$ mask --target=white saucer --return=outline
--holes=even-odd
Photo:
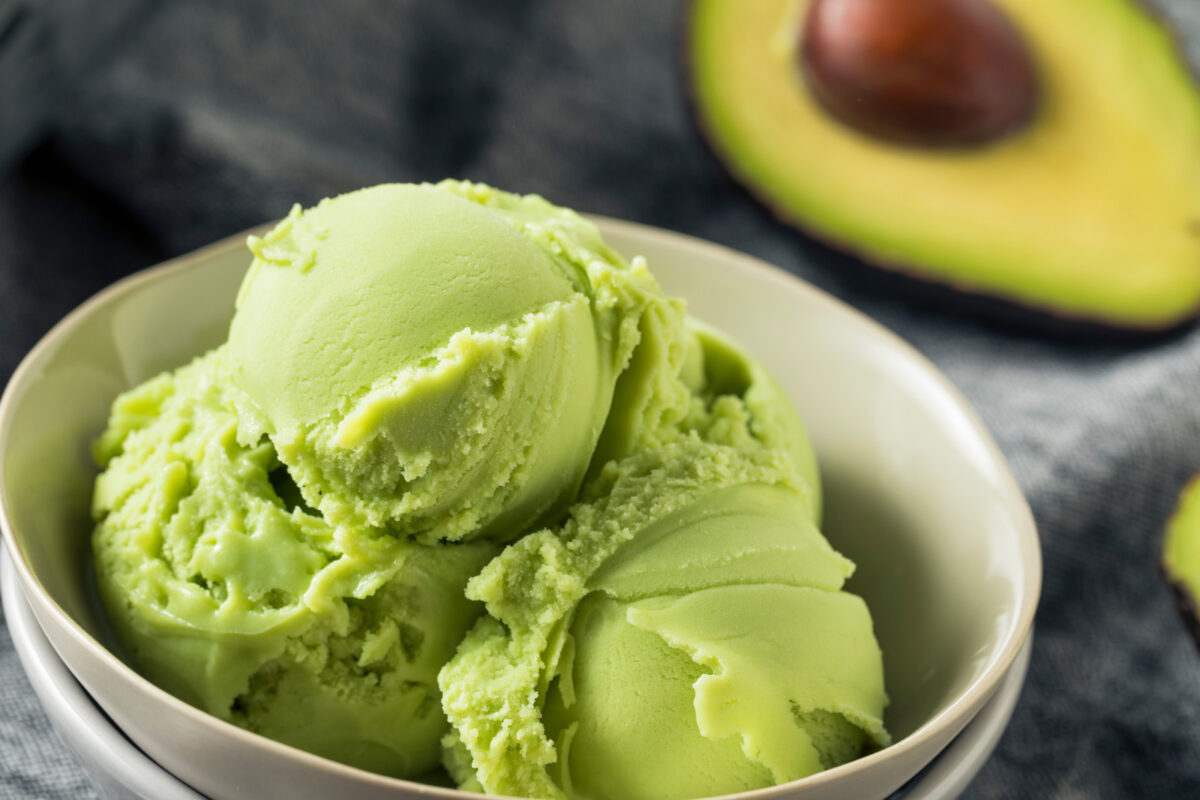
[[[0,545],[0,600],[15,650],[33,688],[59,737],[81,764],[106,800],[204,800],[201,796],[160,767],[129,742],[92,701],[59,658],[42,632],[21,590],[6,549]]]
[[[60,738],[79,761],[105,798],[112,800],[203,800],[202,796],[185,785],[136,748],[98,708],[66,668],[41,631],[19,587],[7,552],[0,546],[0,600],[14,646],[34,690]],[[956,739],[923,771],[888,800],[951,800],[959,795],[979,771],[996,746],[1012,714],[1026,674],[1030,655],[1029,639],[992,698]]]

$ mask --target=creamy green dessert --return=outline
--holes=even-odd
[[[486,542],[431,547],[368,528],[331,525],[304,504],[268,438],[242,445],[223,385],[226,348],[221,348],[172,374],[160,376],[116,399],[108,430],[94,448],[104,471],[96,481],[93,506],[98,521],[93,540],[99,590],[111,621],[138,669],[161,687],[215,715],[281,741],[364,768],[396,775],[418,775],[437,767],[445,720],[439,705],[435,676],[481,609],[462,594],[463,583],[499,549]]]
[[[571,504],[609,411],[616,379],[643,333],[641,318],[666,301],[642,262],[628,264],[605,246],[592,224],[537,197],[521,197],[474,184],[446,182],[437,186],[383,185],[326,200],[302,214],[298,208],[264,238],[249,242],[255,258],[242,287],[229,337],[230,377],[247,401],[238,405],[246,439],[269,434],[307,502],[336,524],[346,520],[380,526],[430,542],[487,537],[508,540]]]
[[[831,548],[813,524],[805,486],[785,454],[770,450],[742,450],[691,437],[608,464],[561,528],[534,533],[511,545],[468,584],[468,597],[487,603],[488,615],[476,625],[438,678],[454,733],[446,739],[456,780],[496,794],[542,798],[691,798],[754,789],[803,777],[854,758],[866,742],[886,743],[881,659],[865,603],[840,589],[854,567]]]
[[[881,658],[865,603],[841,589],[853,567],[821,537],[818,468],[803,425],[775,380],[732,341],[686,316],[682,301],[663,295],[643,259],[625,260],[605,245],[594,225],[568,210],[475,183],[376,186],[294,211],[271,232],[248,243],[254,258],[240,292],[227,344],[119,396],[97,450],[93,545],[101,600],[134,666],[168,691],[221,718],[317,754],[388,775],[419,778],[442,766],[464,789],[547,798],[691,798],[780,783],[839,764],[886,740]]]

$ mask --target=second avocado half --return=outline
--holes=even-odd
[[[1019,128],[987,142],[947,147],[895,142],[840,122],[816,99],[801,56],[806,16],[815,0],[693,0],[686,48],[697,115],[716,152],[743,183],[785,220],[863,256],[867,261],[972,293],[996,297],[1058,316],[1120,328],[1158,330],[1172,327],[1200,313],[1200,94],[1167,29],[1132,0],[993,0],[1023,39],[1038,78],[1037,106]]]

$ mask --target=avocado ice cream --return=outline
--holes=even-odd
[[[606,246],[591,223],[542,199],[449,180],[438,185],[380,185],[299,209],[249,247],[253,255],[225,345],[120,396],[95,450],[103,471],[95,483],[93,545],[101,600],[131,663],[163,688],[221,718],[317,754],[388,775],[421,778],[442,765],[463,788],[534,797],[698,797],[792,780],[856,757],[866,743],[884,744],[881,658],[866,605],[840,588],[853,567],[820,536],[820,481],[807,435],[785,393],[763,368],[719,332],[686,317],[682,301],[664,296],[641,258],[627,261]]]
[[[221,373],[226,356],[224,347],[168,375],[162,375],[119,397],[96,452],[105,469],[96,482],[93,505],[99,520],[93,539],[99,589],[111,622],[133,663],[151,680],[181,698],[220,717],[295,746],[374,771],[413,775],[436,767],[445,721],[438,703],[435,676],[479,611],[462,595],[462,585],[498,548],[484,541],[436,548],[372,530],[333,526],[304,505],[268,439],[244,445],[237,440],[237,420],[228,407]]]
[[[640,336],[640,315],[659,303],[677,317],[641,262],[630,265],[606,248],[592,224],[537,197],[521,197],[477,185],[446,183],[439,187],[384,185],[327,200],[302,214],[298,208],[264,238],[250,241],[255,258],[242,287],[229,338],[230,378],[246,400],[239,408],[247,437],[268,434],[308,503],[335,524],[347,521],[379,526],[429,542],[487,537],[506,540],[570,505],[609,412],[615,381]]]
[[[456,780],[498,794],[535,797],[626,798],[693,798],[759,788],[799,778],[852,759],[868,740],[884,744],[882,669],[868,611],[862,599],[840,590],[853,568],[817,531],[803,481],[785,454],[770,449],[743,451],[692,436],[606,465],[560,529],[533,533],[506,549],[468,584],[468,596],[487,603],[488,615],[473,628],[439,678],[454,733],[447,739]]]

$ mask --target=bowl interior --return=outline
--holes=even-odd
[[[978,687],[985,672],[996,680],[1016,655],[1031,618],[1041,574],[1031,516],[999,453],[952,388],[919,356],[873,323],[817,291],[743,256],[689,239],[623,223],[601,221],[607,238],[620,252],[645,255],[667,291],[687,297],[691,313],[727,331],[764,360],[798,404],[821,459],[826,505],[824,529],[834,545],[859,565],[851,586],[870,606],[885,659],[885,678],[891,701],[885,720],[895,740],[902,740]],[[95,471],[89,444],[103,428],[113,396],[222,342],[238,284],[249,259],[243,246],[232,240],[119,284],[78,309],[38,346],[10,384],[0,446],[0,497],[9,515],[6,533],[41,590],[94,640],[112,645],[91,593],[89,501]]]
[[[224,341],[237,285],[249,262],[241,247],[215,257],[199,270],[182,265],[151,274],[143,273],[90,300],[59,325],[63,335],[44,338],[37,355],[24,366],[24,379],[14,376],[0,462],[0,493],[5,499],[14,549],[52,600],[99,643],[113,644],[95,598],[90,545],[92,483],[97,472],[90,445],[105,425],[115,395]]]

